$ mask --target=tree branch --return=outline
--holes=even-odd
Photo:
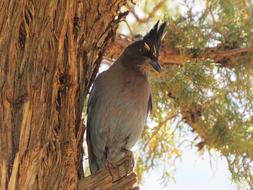
[[[106,169],[106,168],[102,169],[94,174],[90,175],[79,181],[78,189],[81,190],[86,190],[101,189],[106,190],[127,189],[131,190],[134,189],[138,189],[137,187],[133,187],[137,180],[136,175],[133,171],[133,167],[129,164],[129,160],[127,158],[123,158],[118,162],[113,170]]]

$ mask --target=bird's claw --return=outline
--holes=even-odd
[[[133,170],[134,166],[134,161],[133,152],[129,150],[124,149],[123,152],[125,153],[124,160],[123,158],[120,162],[114,163],[108,160],[107,160],[105,164],[105,168],[109,171],[113,181],[120,179],[125,176]],[[120,166],[123,167],[123,170],[120,169]]]
[[[125,152],[126,164],[126,171],[129,172],[133,170],[135,164],[134,159],[133,152],[129,150],[126,149],[122,150]]]

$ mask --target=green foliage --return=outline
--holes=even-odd
[[[252,27],[253,27],[253,19],[252,3],[249,1],[243,1],[239,0],[233,1],[223,1],[213,0],[206,3],[206,8],[201,11],[196,11],[193,7],[189,7],[188,11],[183,15],[178,15],[174,17],[168,17],[169,24],[167,40],[168,46],[179,49],[185,53],[200,53],[206,48],[219,44],[219,48],[222,49],[233,48],[247,46],[252,43],[253,33]]]

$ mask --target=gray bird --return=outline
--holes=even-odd
[[[160,46],[164,31],[166,27],[166,22],[159,27],[159,20],[152,29],[145,35],[143,39],[135,42],[128,46],[121,55],[108,70],[99,74],[94,83],[88,101],[87,135],[88,155],[91,174],[104,167],[105,167],[107,161],[114,163],[124,157],[129,149],[131,149],[141,135],[147,118],[148,113],[152,110],[152,100],[150,87],[147,78],[147,72],[146,67],[150,66],[160,73],[161,67],[158,61]]]

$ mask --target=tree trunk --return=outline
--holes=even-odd
[[[114,36],[119,20],[126,15],[119,10],[126,0],[45,0],[41,1],[33,0],[0,0],[0,189],[51,189],[77,189],[78,180],[82,178],[82,146],[84,127],[81,122],[81,116],[84,100],[88,92],[89,87],[97,72],[104,51]]]

